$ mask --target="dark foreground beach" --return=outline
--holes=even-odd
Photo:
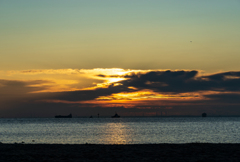
[[[204,161],[208,160],[213,161],[240,161],[240,144],[212,144],[194,143],[189,144],[151,144],[129,145],[104,145],[86,144],[80,145],[76,144],[72,145],[52,144],[0,144],[0,160],[3,161],[125,161],[191,161]]]

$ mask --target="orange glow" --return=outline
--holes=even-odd
[[[142,74],[152,70],[140,70],[122,69],[116,68],[104,69],[100,68],[98,69],[40,69],[20,71],[7,71],[9,72],[0,71],[0,75],[2,79],[11,80],[16,80],[25,82],[29,82],[32,84],[27,84],[27,87],[31,87],[28,93],[58,92],[93,90],[93,91],[98,88],[107,88],[110,86],[117,86],[121,85],[121,81],[129,79],[123,76],[141,73]],[[93,100],[80,101],[48,100],[43,102],[55,102],[71,104],[88,104],[91,106],[114,107],[120,107],[131,108],[136,107],[140,109],[144,107],[158,105],[162,106],[163,105],[167,106],[170,105],[178,105],[180,100],[182,102],[186,101],[187,102],[183,104],[188,104],[187,101],[201,100],[212,100],[203,96],[207,95],[216,94],[222,93],[221,94],[229,92],[214,91],[200,91],[192,93],[180,93],[176,94],[156,92],[152,90],[144,89],[139,91],[136,87],[131,86],[127,87],[134,92],[128,92],[114,93],[110,95],[104,96],[100,96]],[[163,83],[156,82],[147,82],[147,84],[161,84],[161,86],[168,86]],[[230,92],[232,94],[235,92]]]
[[[117,82],[127,79],[123,77],[123,75],[137,71],[141,70],[129,70],[113,68],[108,69],[104,69],[98,68],[100,69],[36,69],[20,71],[0,71],[0,75],[1,79],[21,81],[33,81],[38,80],[46,82],[37,84],[29,85],[29,87],[39,87],[38,90],[32,91],[31,93],[54,92],[70,91],[83,90],[93,90],[97,88],[105,88],[113,84],[116,86],[121,84]],[[101,75],[105,77],[101,77]]]
[[[79,107],[103,107],[107,108],[116,107],[130,108],[145,109],[172,109],[172,106],[176,106],[185,105],[185,106],[194,104],[193,103],[188,101],[209,100],[209,99],[204,97],[199,93],[195,94],[188,93],[190,94],[167,95],[159,94],[155,92],[147,91],[137,91],[139,92],[124,93],[120,93],[114,94],[110,96],[102,96],[97,99],[93,100],[81,101],[73,101],[55,100],[51,100],[39,101],[42,102],[60,103],[71,104],[79,104]],[[195,103],[195,105],[204,105],[203,101],[198,103]],[[113,96],[120,97],[118,98],[114,98]],[[212,92],[210,93],[214,93],[216,92]]]
[[[38,80],[46,82],[37,84],[29,85],[31,87],[38,87],[38,89],[29,93],[55,92],[69,91],[84,90],[93,90],[97,88],[106,88],[111,85],[116,86],[120,85],[119,81],[128,80],[123,76],[130,75],[139,73],[143,74],[153,70],[135,70],[131,69],[111,68],[107,69],[101,68],[95,69],[35,69],[20,71],[14,70],[16,71],[0,71],[0,75],[1,79],[21,81],[33,81]],[[131,89],[137,89],[134,87],[128,87]],[[121,96],[115,96],[119,98]],[[162,70],[157,70],[160,71]]]
[[[127,100],[125,101],[132,100],[144,100],[149,99],[153,100],[158,99],[198,99],[202,98],[199,94],[195,93],[191,94],[192,93],[188,93],[173,95],[162,94],[149,90],[140,90],[142,91],[132,92],[126,92],[116,93],[109,96],[101,96],[96,100],[114,100],[112,101],[121,100]]]
[[[158,106],[164,106],[170,108],[174,105],[176,106],[179,105],[188,105],[188,101],[199,100],[207,100],[209,99],[205,98],[199,94],[186,94],[170,95],[166,95],[151,91],[143,90],[142,91],[126,93],[119,93],[113,94],[109,96],[102,96],[94,100],[86,101],[81,101],[81,104],[87,104],[95,106],[98,105],[102,107],[118,107],[131,108],[146,109]]]

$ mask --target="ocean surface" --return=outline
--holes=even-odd
[[[74,118],[68,119],[46,118],[28,118],[8,119],[4,118],[0,119],[0,142],[5,143],[46,143],[51,144],[55,143],[60,144],[140,144],[171,143],[190,143],[194,142],[209,143],[240,143],[240,117],[208,117],[204,118],[200,117],[148,117],[144,118]]]

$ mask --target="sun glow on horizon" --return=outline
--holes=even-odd
[[[159,104],[163,104],[163,101],[183,101],[208,100],[212,100],[204,96],[222,93],[224,92],[212,91],[202,91],[183,93],[166,93],[149,89],[139,89],[133,86],[126,86],[122,81],[126,80],[131,79],[131,76],[138,76],[143,75],[148,72],[160,72],[164,70],[135,70],[127,69],[113,68],[105,69],[99,68],[97,69],[52,69],[17,71],[12,71],[8,73],[10,75],[4,75],[6,80],[10,78],[13,81],[21,81],[25,83],[25,87],[29,87],[31,89],[26,93],[41,93],[64,92],[71,92],[78,91],[84,94],[84,90],[88,93],[92,91],[94,93],[95,90],[101,90],[102,91],[116,87],[116,89],[123,88],[121,87],[123,84],[124,89],[120,90],[122,92],[113,91],[104,95],[96,95],[97,97],[93,99],[85,100],[81,100],[80,96],[79,101],[63,100],[54,99],[42,100],[42,102],[62,103],[71,104],[77,104],[98,105],[108,107],[114,106],[135,107],[141,103],[149,103],[150,102]],[[146,84],[151,87],[151,83],[155,86],[169,86],[166,84],[155,82],[146,82]],[[19,77],[22,80],[18,80]],[[3,75],[3,72],[0,73]]]
[[[116,101],[123,100],[121,101],[136,100],[145,100],[166,99],[200,99],[200,98],[202,99],[201,95],[197,94],[199,93],[176,94],[162,94],[158,92],[155,92],[151,90],[145,89],[146,90],[142,90],[134,92],[127,92],[115,93],[111,95],[107,96],[101,96],[95,100],[102,101],[100,100],[107,101]]]

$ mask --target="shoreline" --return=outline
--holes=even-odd
[[[175,144],[128,144],[124,145],[92,144],[8,144],[2,143],[0,146],[0,161],[204,161],[208,160],[213,161],[240,161],[240,144],[225,143],[197,143]]]

